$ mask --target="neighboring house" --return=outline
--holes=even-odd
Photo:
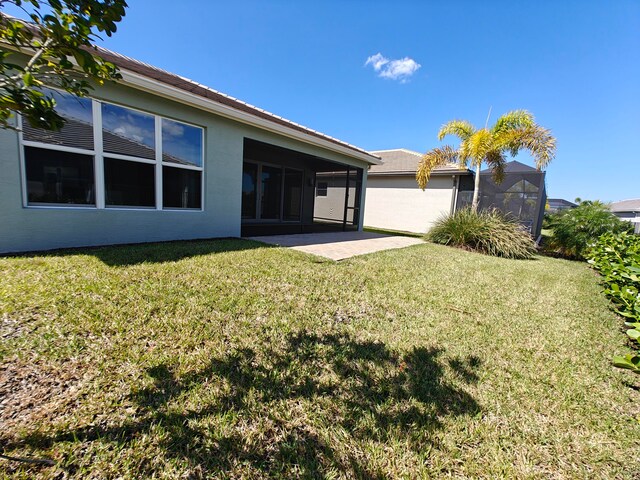
[[[547,198],[546,205],[548,206],[547,211],[550,213],[555,213],[561,211],[575,208],[578,206],[577,204],[564,199]]]
[[[383,160],[382,165],[373,165],[369,170],[367,182],[364,225],[370,227],[420,233],[425,233],[438,218],[455,210],[458,191],[460,187],[466,190],[473,187],[473,173],[466,169],[460,170],[455,164],[435,169],[424,191],[418,187],[415,176],[417,167],[423,154],[405,149],[394,149],[370,152]]]
[[[56,92],[57,110],[69,121],[60,132],[45,131],[18,124],[22,131],[0,130],[0,253],[81,246],[311,231],[329,229],[357,229],[362,228],[364,188],[368,166],[380,163],[379,158],[357,147],[289,121],[187,79],[112,52],[100,49],[101,56],[119,66],[123,79],[93,90],[91,99],[80,99]],[[322,220],[316,211],[317,176],[330,171],[344,176],[342,207],[330,222]]]
[[[630,199],[611,203],[609,207],[612,212],[618,217],[623,220],[628,221],[634,224],[634,230],[636,234],[640,234],[640,199]]]
[[[474,173],[467,169],[460,170],[456,164],[435,169],[424,191],[418,187],[415,177],[417,166],[422,154],[405,149],[395,149],[370,152],[382,158],[383,164],[372,166],[369,170],[366,191],[365,226],[420,233],[425,233],[437,219],[471,204],[474,186]],[[489,169],[481,171],[480,188],[480,209],[497,208],[516,217],[536,238],[540,235],[546,197],[545,173],[516,161],[506,163],[504,180],[500,185],[494,182]]]

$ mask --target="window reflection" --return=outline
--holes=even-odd
[[[202,165],[203,144],[202,129],[179,122],[162,118],[162,145],[163,161],[166,162],[198,166]]]
[[[242,219],[256,219],[256,198],[258,165],[249,163],[244,163],[243,167],[242,190]]]
[[[63,93],[56,90],[43,88],[43,93],[48,96],[52,96],[56,102],[55,111],[67,121],[59,131],[53,131],[30,127],[27,121],[23,121],[23,140],[59,145],[67,145],[73,147],[93,150],[94,146],[92,103],[90,99],[77,97],[67,93]]]
[[[114,153],[149,159],[155,159],[155,121],[153,116],[126,108],[106,103],[102,103],[103,147],[105,152]]]

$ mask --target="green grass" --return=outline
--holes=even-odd
[[[364,231],[374,233],[378,233],[388,235],[402,236],[409,237],[420,238],[424,237],[424,233],[418,233],[399,230],[385,229],[373,227],[364,227]]]
[[[620,322],[610,311],[593,272],[584,264],[549,258],[514,261],[428,244],[335,262],[249,241],[223,240],[104,248],[0,259],[0,442],[6,455],[54,459],[56,466],[29,466],[0,459],[0,474],[12,478],[434,478],[635,478],[640,472],[636,462],[640,392],[632,387],[636,378],[611,366],[610,353],[624,350]]]

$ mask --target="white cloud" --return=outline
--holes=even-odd
[[[380,71],[383,66],[389,62],[390,61],[381,54],[382,53],[378,53],[376,54],[371,56],[366,59],[365,66],[371,64],[376,72]]]
[[[163,134],[172,136],[177,137],[182,137],[185,130],[183,126],[176,122],[164,119],[163,118],[162,127]]]
[[[422,66],[408,56],[400,59],[391,60],[385,57],[380,52],[367,58],[364,66],[371,65],[379,77],[395,80],[398,80],[402,83],[404,83]]]

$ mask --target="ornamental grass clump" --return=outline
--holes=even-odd
[[[470,208],[465,208],[438,220],[426,235],[427,240],[440,244],[453,246],[494,256],[515,259],[530,259],[537,252],[536,246],[529,233],[514,219],[507,217],[498,210],[484,210],[477,212]]]

